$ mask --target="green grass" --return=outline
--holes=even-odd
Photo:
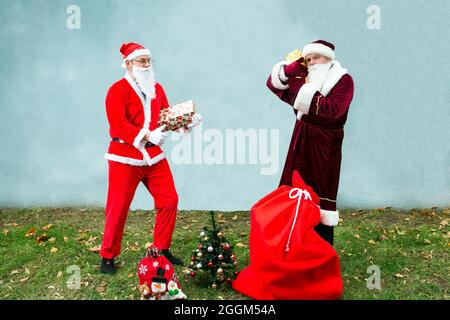
[[[0,210],[0,224],[2,232],[0,236],[0,299],[139,299],[137,271],[137,264],[145,253],[145,244],[152,241],[153,211],[130,211],[122,244],[122,253],[118,261],[119,271],[113,276],[107,276],[99,273],[99,253],[88,250],[101,245],[104,217],[104,211],[100,208],[49,208],[27,209],[6,208]],[[405,211],[386,208],[373,210],[341,210],[342,220],[335,230],[335,247],[340,257],[344,289],[343,299],[449,299],[449,276],[450,264],[448,255],[450,247],[448,219],[450,210],[436,208]],[[210,226],[209,214],[205,211],[179,211],[171,251],[188,263],[192,249],[196,248],[202,226]],[[248,264],[249,212],[216,212],[226,238],[235,245],[240,270]],[[181,267],[175,267],[184,291],[190,299],[247,299],[226,286],[216,289],[205,287],[185,276]],[[381,271],[381,290],[369,290],[366,285],[367,269],[371,265],[377,265]],[[72,265],[79,267],[82,286],[78,289],[69,289],[66,282],[71,275],[66,269]],[[45,233],[49,239],[38,244],[36,238]],[[33,227],[37,232],[29,238],[24,235]],[[41,229],[48,224],[53,224],[47,231]],[[53,254],[51,248],[57,248]],[[245,245],[236,246],[237,242]]]

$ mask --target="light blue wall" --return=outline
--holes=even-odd
[[[279,167],[274,175],[261,175],[259,164],[174,164],[170,153],[178,142],[170,140],[164,148],[171,163],[182,209],[249,209],[253,202],[277,187],[294,123],[293,112],[266,89],[265,82],[272,66],[292,50],[316,39],[327,39],[336,45],[337,60],[354,76],[356,90],[346,126],[338,207],[392,207],[445,206],[450,205],[450,151],[449,20],[450,2],[446,0],[412,0],[382,1],[378,0],[266,1],[262,0],[230,1],[136,1],[64,0],[40,1],[0,0],[0,113],[2,121],[0,128],[0,205],[16,206],[85,204],[104,206],[107,187],[107,162],[103,158],[110,137],[103,104],[107,87],[123,75],[118,49],[123,42],[140,42],[151,48],[155,61],[155,72],[172,104],[193,98],[204,118],[203,132],[225,133],[227,129],[279,129]],[[78,5],[81,10],[81,29],[69,30],[66,25],[68,5]],[[369,30],[366,23],[369,15],[366,11],[371,4],[381,8],[381,30]],[[132,208],[151,208],[152,201],[144,188],[139,187]]]

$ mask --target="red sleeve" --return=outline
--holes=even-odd
[[[148,130],[148,129],[139,128],[129,123],[126,117],[126,91],[119,85],[115,83],[108,91],[105,103],[107,116],[110,127],[110,134],[112,138],[119,138],[123,140],[127,143],[134,146],[139,149],[143,143],[143,139]]]
[[[339,118],[347,112],[353,97],[354,91],[354,85],[352,77],[347,74],[342,77],[327,97],[325,97],[317,91],[312,99],[309,114],[310,117],[319,119],[329,119],[333,120]]]

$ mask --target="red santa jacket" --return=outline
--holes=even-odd
[[[165,156],[160,147],[155,145],[145,148],[145,141],[143,139],[148,131],[156,129],[159,117],[160,110],[169,107],[168,101],[162,86],[158,83],[155,84],[155,97],[145,99],[137,85],[128,73],[123,78],[112,85],[109,89],[106,98],[106,111],[108,120],[110,127],[110,134],[111,138],[119,138],[121,142],[111,141],[109,147],[108,151],[105,155],[106,159],[119,162],[126,164],[138,166],[152,165],[165,158]]]

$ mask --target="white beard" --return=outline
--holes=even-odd
[[[323,85],[332,66],[332,62],[329,62],[325,64],[316,64],[312,66],[308,67],[308,75],[307,79],[308,83],[313,84],[319,91],[321,90]]]
[[[155,82],[156,84],[154,72],[152,67],[144,68],[133,65],[132,69],[132,73],[136,80],[138,86],[141,90],[146,96],[146,98],[154,99],[155,95]]]

